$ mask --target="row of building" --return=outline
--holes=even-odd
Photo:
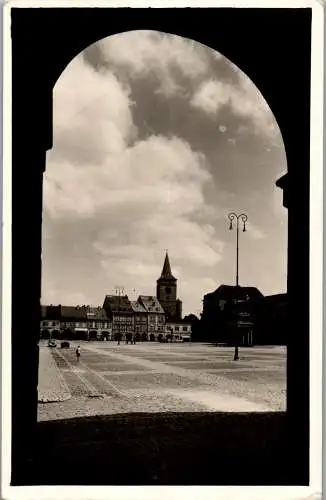
[[[63,338],[93,340],[127,340],[130,336],[139,341],[190,340],[191,334],[191,325],[183,320],[171,319],[167,322],[164,310],[155,296],[139,296],[136,301],[130,301],[127,295],[106,295],[103,307],[79,306],[42,306],[41,323],[41,338]]]
[[[113,295],[106,295],[102,307],[53,305],[47,306],[41,306],[41,338],[55,337],[59,338],[63,336],[78,339],[88,339],[127,340],[133,337],[137,340],[150,341],[178,341],[191,339],[191,324],[182,319],[182,303],[177,297],[177,280],[172,274],[168,254],[166,254],[161,274],[157,281],[156,296],[140,295],[136,301],[129,300],[128,296],[117,293]]]
[[[172,275],[168,254],[166,254],[161,274],[156,283],[156,296],[140,295],[137,300],[129,300],[128,296],[117,293],[113,295],[105,295],[102,307],[80,306],[42,306],[41,337],[46,338],[51,336],[60,338],[64,335],[73,338],[86,339],[101,338],[99,339],[127,340],[133,337],[137,340],[164,341],[196,340],[233,345],[286,345],[289,326],[287,294],[280,294],[266,297],[255,287],[221,285],[214,291],[205,295],[203,299],[203,311],[200,319],[192,314],[182,320],[182,302],[177,297],[177,279]]]

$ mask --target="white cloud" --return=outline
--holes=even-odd
[[[161,269],[164,249],[168,248],[177,269],[184,275],[190,275],[194,272],[210,273],[210,268],[220,263],[223,247],[212,226],[194,222],[193,217],[207,214],[212,208],[205,203],[204,188],[212,180],[205,157],[201,152],[194,151],[186,141],[174,136],[153,135],[144,140],[137,141],[132,116],[132,104],[129,90],[111,73],[96,73],[78,57],[69,66],[54,89],[54,149],[48,154],[44,186],[44,202],[47,218],[59,228],[61,223],[73,225],[82,221],[92,221],[97,234],[91,233],[82,240],[87,241],[111,288],[122,281],[127,290],[137,287],[141,279],[142,293],[155,293],[155,283]],[[43,298],[52,299],[60,295],[56,302],[94,302],[93,295],[86,292],[63,291],[54,277],[54,286],[43,284]],[[46,249],[56,241],[48,240],[44,230],[45,252],[42,259],[47,259]],[[71,246],[78,255],[78,245],[72,240]],[[195,305],[197,291],[193,291],[192,301]]]
[[[118,154],[104,156],[102,164],[89,164],[83,168],[65,161],[53,164],[49,161],[46,177],[45,190],[45,206],[53,218],[80,217],[94,217],[97,213],[106,210],[114,211],[126,206],[132,211],[148,210],[155,205],[155,211],[166,215],[170,213],[174,216],[192,213],[201,210],[204,205],[202,186],[211,179],[205,167],[205,159],[203,155],[192,151],[189,144],[175,137],[153,136],[146,140],[138,142]]]
[[[277,139],[278,145],[282,141],[280,132],[276,121],[267,103],[257,88],[250,79],[239,70],[237,71],[240,81],[239,85],[234,85],[213,79],[202,82],[194,94],[191,100],[191,105],[196,108],[215,118],[224,106],[229,106],[234,115],[248,120],[248,125],[242,125],[239,131],[248,131],[266,136],[271,139]]]
[[[96,72],[84,63],[82,57],[78,56],[71,62],[55,85],[53,99],[54,141],[53,150],[49,152],[49,161],[51,161],[51,156],[59,153],[67,159],[76,163],[85,162],[91,157],[93,163],[102,160],[104,155],[108,153],[113,154],[121,152],[131,140],[135,137],[136,131],[132,118],[132,103],[130,99],[130,89],[122,85],[115,75],[110,72],[104,74]]]
[[[200,79],[207,78],[207,49],[175,36],[167,37],[151,32],[137,32],[101,41],[107,64],[106,71],[96,72],[79,55],[66,69],[54,89],[54,149],[48,153],[44,187],[45,224],[43,238],[43,273],[42,298],[45,302],[74,304],[81,303],[101,304],[104,293],[112,293],[116,284],[123,285],[127,293],[136,288],[138,293],[155,294],[155,284],[162,267],[165,247],[169,250],[173,271],[178,279],[179,295],[184,301],[184,312],[195,312],[200,308],[202,295],[218,286],[213,278],[228,279],[228,273],[220,265],[224,250],[225,228],[217,234],[216,229],[225,215],[224,206],[230,202],[232,193],[220,192],[213,178],[205,155],[177,136],[152,135],[143,140],[133,121],[133,108],[130,75],[148,75],[153,70],[160,85],[157,91],[170,95],[178,93],[180,89],[175,79],[175,67],[196,86]],[[205,96],[205,86],[200,87],[191,104],[216,117],[223,104],[230,103],[234,114],[246,118],[255,130],[265,130],[266,115],[257,110],[252,92],[254,88],[245,82],[237,89],[227,84],[216,86],[216,80],[212,80]],[[247,227],[252,231],[248,242],[263,236],[257,227]],[[218,130],[223,133],[230,129],[229,122],[223,121]],[[175,126],[183,130],[183,125],[175,118]],[[246,105],[239,99],[249,95]],[[212,120],[212,126],[217,134],[216,125]],[[210,192],[211,202],[206,201]]]
[[[210,80],[202,83],[199,88],[195,93],[191,101],[191,105],[202,110],[208,114],[215,115],[225,105],[230,103],[230,91],[233,87],[231,85],[215,80]]]
[[[176,68],[186,77],[190,79],[195,78],[206,73],[209,67],[208,62],[208,53],[207,48],[191,40],[174,35],[152,31],[133,31],[108,37],[100,41],[98,46],[101,50],[103,61],[109,66],[113,64],[127,69],[132,76],[137,76],[152,73],[156,74],[160,83],[158,92],[162,93],[168,96],[176,93],[180,91],[181,87],[177,84],[173,75],[173,70]],[[216,59],[221,55],[215,54]]]

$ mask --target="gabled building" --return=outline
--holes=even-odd
[[[101,340],[103,339],[110,340],[112,335],[112,323],[108,317],[105,311],[102,307],[95,307],[87,306],[86,309],[87,322],[87,326],[89,333],[89,340]]]
[[[249,287],[222,285],[213,292],[206,294],[203,301],[203,312],[201,321],[202,325],[202,330],[206,336],[206,340],[210,340],[213,342],[231,344],[238,343],[238,345],[252,345],[256,342],[254,336],[257,323],[256,313],[264,295],[255,287]]]
[[[156,297],[163,308],[165,312],[166,318],[167,321],[172,320],[181,320],[182,316],[182,302],[177,297],[177,279],[172,275],[171,268],[168,254],[166,251],[166,254],[161,274],[157,281],[156,293]]]
[[[131,306],[133,310],[134,320],[134,329],[135,339],[138,340],[140,339],[144,341],[148,341],[148,313],[145,308],[140,301],[131,301]]]
[[[165,320],[165,312],[162,306],[158,300],[155,296],[151,296],[139,295],[138,301],[144,308],[147,314],[147,332],[151,341],[156,340],[163,338],[165,329],[164,330]]]
[[[106,295],[104,300],[103,307],[107,316],[112,324],[112,335],[115,340],[124,340],[128,336],[132,335],[134,330],[133,317],[133,310],[130,302],[127,295]]]

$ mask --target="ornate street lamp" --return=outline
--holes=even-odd
[[[233,229],[234,224],[236,228],[236,287],[240,286],[239,285],[239,227],[242,223],[242,231],[245,232],[246,230],[246,223],[248,219],[247,215],[245,213],[237,214],[233,212],[228,213],[228,218],[230,222],[229,226],[229,230]],[[238,337],[236,334],[235,339],[235,344],[234,361],[239,359]]]

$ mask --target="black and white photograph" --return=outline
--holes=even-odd
[[[31,487],[37,498],[52,498],[50,489],[56,487],[60,498],[96,498],[100,486],[105,498],[119,498],[119,487],[143,487],[143,498],[180,497],[180,491],[164,487],[186,487],[187,497],[207,498],[193,487],[209,487],[216,497],[229,487],[254,488],[260,487],[259,499],[270,486],[282,488],[289,498],[319,498],[321,490],[321,449],[315,434],[321,433],[320,395],[322,336],[322,137],[322,71],[323,8],[317,3],[268,6],[173,6],[67,5],[7,4],[4,22],[11,84],[5,90],[5,116],[9,117],[4,169],[2,361],[11,358],[8,377],[3,375],[3,429],[7,422],[10,463],[7,467],[7,499]],[[7,186],[12,196],[6,198],[6,169],[9,173]],[[81,487],[70,494],[69,486]]]

